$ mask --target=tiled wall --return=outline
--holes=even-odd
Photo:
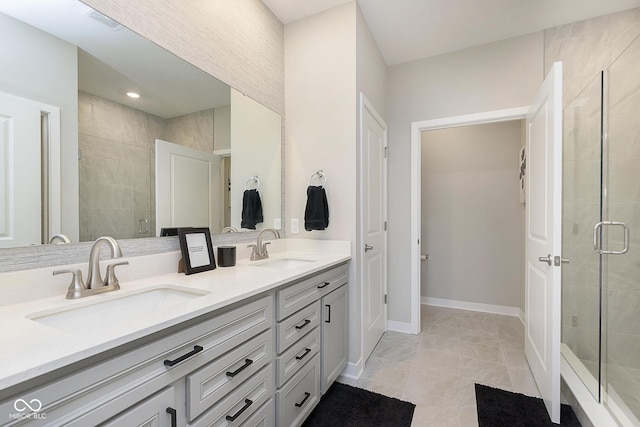
[[[213,109],[206,110],[166,120],[94,95],[79,92],[79,142],[80,156],[79,160],[80,202],[80,241],[92,241],[104,234],[119,239],[155,236],[155,172],[154,168],[155,150],[155,139],[162,139],[204,151],[213,151]],[[146,233],[139,232],[147,229]]]

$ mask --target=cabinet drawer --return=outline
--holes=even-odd
[[[269,295],[184,328],[150,343],[119,353],[115,356],[32,389],[27,393],[10,397],[0,402],[0,413],[12,413],[15,400],[21,398],[28,401],[35,398],[40,400],[48,420],[38,420],[31,425],[59,425],[83,427],[100,423],[125,410],[133,403],[149,396],[273,326],[273,297]],[[196,346],[203,347],[200,351],[170,367],[164,361],[176,361],[196,350]],[[23,425],[22,420],[10,420],[8,426]]]
[[[273,337],[272,331],[267,331],[240,346],[186,377],[187,392],[187,398],[188,420],[191,421],[267,364],[272,361]]]
[[[295,344],[281,355],[277,357],[276,362],[277,386],[280,387],[289,379],[317,353],[320,349],[321,338],[320,329],[316,328],[310,333]]]
[[[244,421],[248,420],[257,409],[271,398],[275,390],[273,365],[269,364],[262,370],[235,389],[229,394],[223,398],[213,407],[189,425],[194,427],[213,426],[241,425]]]
[[[279,321],[291,315],[347,282],[348,276],[348,264],[341,265],[319,273],[277,291],[277,320]]]
[[[101,425],[101,427],[138,427],[147,426],[168,427],[172,426],[172,418],[171,411],[175,411],[174,388],[170,387],[143,401],[133,406],[121,414]]]
[[[277,425],[280,427],[301,425],[316,405],[320,397],[320,372],[319,355],[317,355],[301,370],[281,389],[276,392],[277,416]]]
[[[281,353],[294,343],[299,339],[304,336],[319,325],[321,316],[320,307],[320,301],[317,302],[305,308],[284,320],[276,325],[277,335],[277,353]]]
[[[275,426],[275,399],[271,399],[254,413],[247,421],[243,423],[241,427],[271,427]]]

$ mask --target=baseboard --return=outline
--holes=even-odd
[[[523,310],[521,309],[519,309],[519,313],[518,318],[519,316],[521,323],[524,325],[522,326],[526,326],[525,323],[525,314]]]
[[[347,365],[343,371],[338,378],[344,378],[354,380],[358,380],[362,374],[363,371],[362,360],[361,358],[357,363],[347,363]]]
[[[516,317],[520,317],[522,311],[519,307],[515,307],[487,304],[453,300],[428,297],[421,297],[421,303],[423,304],[444,307],[489,313],[512,316]]]
[[[388,320],[387,323],[387,330],[390,331],[399,332],[409,334],[411,334],[411,323]]]

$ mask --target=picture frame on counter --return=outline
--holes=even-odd
[[[178,228],[178,234],[183,260],[185,274],[188,275],[212,270],[216,268],[216,264],[210,232],[209,228]]]

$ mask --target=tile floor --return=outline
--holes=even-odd
[[[371,356],[360,379],[356,380],[340,380],[345,383],[411,402],[416,404],[412,426],[449,427],[472,427],[477,425],[474,383],[479,383],[532,396],[540,397],[524,355],[523,342],[524,329],[520,320],[515,317],[422,305],[422,333],[416,336],[393,332],[386,333]]]

